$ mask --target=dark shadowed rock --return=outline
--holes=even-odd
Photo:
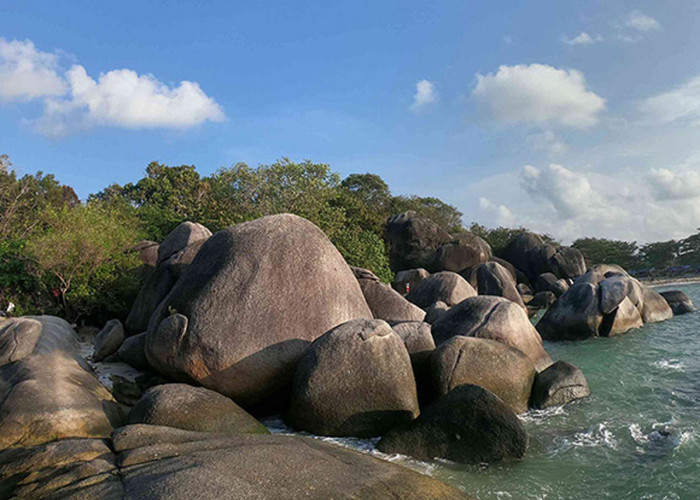
[[[190,379],[229,397],[242,406],[250,406],[263,401],[285,387],[290,382],[294,368],[311,341],[337,325],[356,318],[368,318],[372,316],[356,279],[341,255],[319,228],[302,218],[288,213],[266,217],[225,229],[208,239],[167,297],[153,314],[147,334],[146,355],[150,365],[164,374],[183,381]]]
[[[667,301],[661,295],[650,288],[648,286],[642,285],[642,292],[643,308],[641,313],[644,323],[653,323],[663,321],[673,317],[673,312]]]
[[[599,309],[599,294],[597,286],[590,283],[576,281],[573,286],[551,306],[537,324],[537,329],[544,340],[578,340],[598,336],[603,317]]]
[[[400,294],[404,295],[416,288],[419,283],[430,276],[430,273],[426,270],[422,268],[415,269],[400,271],[396,274],[392,283],[392,287]]]
[[[540,336],[529,320],[523,308],[511,301],[500,297],[486,296],[479,296],[465,300],[440,316],[432,325],[432,333],[437,346],[455,336],[477,337],[499,341],[516,349],[528,356],[538,370],[542,370],[551,364],[551,359],[544,349]]]
[[[514,265],[518,269],[525,273],[527,276],[531,276],[530,263],[530,254],[538,248],[544,245],[543,239],[534,233],[524,232],[519,234],[509,242],[503,251],[503,258]]]
[[[560,247],[550,259],[551,269],[554,274],[560,278],[576,278],[582,275],[586,272],[586,266],[584,258],[582,254],[578,249],[571,247]]]
[[[495,462],[506,459],[518,459],[524,456],[527,446],[527,435],[517,416],[513,412],[501,399],[483,388],[472,385],[463,385],[454,389],[431,405],[413,422],[392,430],[384,436],[378,444],[378,449],[386,453],[400,453],[422,460],[445,459],[460,463],[474,464]]]
[[[616,274],[604,279],[599,282],[600,304],[600,309],[603,314],[609,314],[617,308],[628,295],[630,278],[626,276]]]
[[[413,290],[406,297],[409,301],[422,308],[426,308],[438,301],[444,302],[448,306],[452,306],[462,301],[467,298],[476,296],[477,294],[473,287],[459,275],[453,272],[446,271],[433,274],[428,278],[424,280]]]
[[[385,224],[385,236],[388,246],[390,263],[392,270],[397,271],[414,268],[424,268],[430,263],[434,253],[440,246],[451,241],[451,237],[447,231],[431,220],[421,216],[412,210],[390,217]]]
[[[429,324],[424,322],[403,322],[392,325],[392,329],[400,336],[409,353],[416,383],[417,391],[421,405],[432,399],[432,379],[430,367],[430,362],[431,356],[436,347],[431,332],[431,328]]]
[[[320,435],[369,437],[381,435],[390,428],[411,420],[418,414],[418,407],[416,387],[409,354],[402,340],[385,321],[361,319],[347,322],[331,330],[310,345],[298,365],[293,380],[290,408],[286,420],[294,427]]]
[[[531,389],[536,372],[534,365],[525,354],[505,344],[492,340],[470,337],[456,336],[437,347],[432,357],[432,372],[437,396],[442,396],[460,385],[471,384],[485,388],[497,395],[516,413],[527,412]]]
[[[573,364],[563,361],[558,361],[537,375],[535,379],[532,391],[531,402],[532,407],[539,409],[567,404],[568,402],[586,397],[590,395],[588,384],[581,370]]]
[[[160,243],[158,254],[158,263],[160,264],[173,255],[195,242],[201,240],[206,240],[212,235],[211,231],[204,226],[200,224],[187,221],[180,224]]]
[[[522,283],[518,283],[517,285],[517,289],[521,296],[531,295],[535,295],[532,289],[528,284]]]
[[[118,351],[119,348],[124,340],[124,328],[121,322],[117,319],[114,319],[107,322],[101,331],[97,335],[95,339],[93,358],[94,361],[99,362]]]
[[[410,302],[397,292],[386,284],[380,282],[378,278],[370,271],[359,268],[353,268],[354,273],[362,290],[365,299],[371,311],[374,318],[381,319],[388,321],[422,321],[425,316],[425,311]]]
[[[458,273],[468,268],[478,265],[487,261],[491,258],[492,254],[490,246],[484,240],[477,236],[470,233],[464,233],[455,237],[453,241],[440,246],[436,251],[429,265],[428,270],[432,272],[449,271]]]
[[[563,279],[558,278],[552,273],[543,273],[538,276],[535,287],[538,292],[545,291],[550,291],[554,293],[556,297],[559,297],[565,293],[569,288],[568,283]]]
[[[516,283],[514,278],[508,270],[496,262],[487,262],[479,266],[477,270],[478,291],[479,295],[490,295],[503,297],[512,301],[524,308],[524,303],[516,287]]]
[[[181,275],[194,259],[206,239],[200,239],[172,255],[160,264],[150,273],[135,300],[125,322],[126,329],[133,334],[144,332],[147,328],[150,317],[157,307],[170,291]]]
[[[148,389],[128,414],[127,420],[128,424],[148,424],[204,432],[231,433],[268,433],[266,428],[227,397],[202,387],[195,387],[185,384],[163,384]]]
[[[555,294],[550,291],[542,291],[544,292],[539,292],[533,296],[531,300],[528,302],[528,306],[539,308],[546,308],[551,306],[557,300]]]
[[[684,292],[677,290],[661,292],[660,295],[664,298],[671,308],[674,315],[686,314],[695,311],[695,307],[692,301]]]
[[[125,339],[118,351],[118,354],[121,360],[133,367],[139,369],[148,369],[149,367],[145,353],[146,333],[142,333]]]
[[[448,311],[450,307],[442,301],[437,301],[432,304],[428,307],[426,311],[426,315],[424,321],[430,324],[434,323],[444,312]]]

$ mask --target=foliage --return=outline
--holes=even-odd
[[[390,268],[386,250],[384,242],[380,236],[371,231],[358,228],[346,228],[338,233],[332,241],[344,257],[348,264],[354,266],[372,270],[381,280],[387,283],[392,281],[393,274]]]
[[[488,242],[493,251],[494,255],[501,256],[505,248],[516,235],[529,231],[525,228],[508,228],[500,226],[496,228],[490,229],[473,221],[468,230]],[[538,234],[544,242],[556,246],[562,245],[558,241],[549,235],[545,234]]]
[[[659,269],[663,269],[675,265],[678,261],[681,245],[678,241],[672,240],[667,241],[649,243],[640,247],[639,252],[639,258],[644,267]]]
[[[10,301],[16,305],[15,314],[20,315],[40,312],[37,306],[41,299],[42,285],[33,268],[33,263],[26,255],[26,240],[13,239],[0,241],[0,307],[4,309]]]
[[[395,214],[411,210],[434,221],[451,233],[456,233],[463,232],[464,228],[462,222],[462,213],[455,207],[444,202],[437,198],[431,197],[407,196],[397,196],[392,199],[391,204],[391,213]]]
[[[102,309],[116,314],[125,308],[118,296],[126,295],[137,288],[136,269],[139,265],[138,257],[126,250],[139,238],[138,221],[129,217],[129,214],[98,202],[72,207],[64,207],[47,215],[47,231],[30,238],[28,252],[37,263],[39,277],[55,295],[63,316],[72,321],[98,313]],[[131,281],[129,275],[135,277]]]
[[[588,266],[599,263],[616,264],[621,266],[626,269],[634,269],[638,268],[639,260],[637,253],[639,248],[636,242],[630,242],[598,238],[582,238],[573,242],[572,246],[580,251],[583,255]]]

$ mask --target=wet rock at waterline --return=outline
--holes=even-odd
[[[45,498],[148,500],[240,500],[317,498],[426,499],[468,499],[466,495],[445,484],[406,468],[351,450],[309,438],[279,435],[203,433],[150,425],[132,425],[115,430],[110,443],[97,439],[68,439],[30,448],[8,450],[0,454],[0,498],[40,499]]]
[[[377,446],[380,451],[387,453],[401,453],[420,460],[431,460],[437,458],[468,464],[490,463],[508,459],[520,459],[525,455],[527,444],[527,436],[522,424],[514,413],[500,398],[483,388],[473,385],[463,385],[455,388],[432,404],[415,420],[403,426],[393,429],[382,437]]]
[[[127,424],[149,424],[202,432],[231,433],[269,433],[263,425],[228,398],[213,391],[200,387],[195,387],[185,384],[162,384],[148,389],[127,415]]]
[[[692,301],[684,292],[676,290],[661,292],[660,295],[664,298],[671,308],[674,315],[679,315],[694,312],[696,309]]]
[[[653,323],[667,320],[673,317],[673,312],[670,306],[663,296],[646,286],[642,286],[642,292],[643,308],[641,313],[644,323]]]
[[[101,361],[107,357],[117,352],[124,340],[124,328],[121,322],[117,318],[107,322],[102,330],[96,335],[94,342],[94,350],[92,359],[97,362]]]
[[[603,320],[603,316],[599,308],[600,297],[597,285],[585,282],[577,282],[552,305],[537,324],[537,329],[544,340],[578,340],[598,336],[599,328]]]
[[[452,306],[459,303],[465,299],[476,296],[477,293],[471,285],[461,276],[453,272],[446,271],[433,274],[422,282],[406,296],[407,300],[422,308],[427,308],[432,304],[439,301],[444,303],[448,306]]]
[[[312,343],[301,359],[295,371],[291,394],[290,408],[285,420],[293,427],[319,435],[369,437],[381,435],[389,429],[413,419],[418,413],[417,391],[410,357],[402,339],[385,321],[361,319],[347,322],[331,330]]]
[[[478,296],[464,300],[441,315],[432,325],[432,333],[437,346],[455,336],[476,337],[498,341],[510,346],[522,352],[530,358],[537,370],[542,370],[551,364],[552,360],[544,349],[539,333],[530,322],[526,313],[523,308],[511,301],[501,297],[485,296]]]
[[[352,319],[372,317],[359,285],[348,265],[321,230],[307,220],[291,214],[269,216],[222,230],[207,240],[193,261],[152,316],[147,334],[146,355],[150,365],[161,372],[179,380],[192,380],[229,397],[244,407],[262,402],[289,383],[295,366],[311,342],[333,327]],[[176,313],[177,320],[168,319],[170,313]]]
[[[499,397],[516,413],[523,413],[527,411],[532,386],[536,371],[532,361],[523,353],[507,345],[497,341],[471,337],[456,336],[437,347],[432,357],[431,368],[436,396],[443,396],[460,385],[469,384],[477,385],[491,391]]]
[[[543,409],[548,407],[564,405],[574,400],[584,398],[590,395],[590,391],[586,378],[580,369],[573,364],[563,361],[558,361],[542,372],[537,374],[532,389],[531,402],[531,406],[538,409]]]

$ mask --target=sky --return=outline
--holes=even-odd
[[[75,0],[21,2],[0,0],[0,154],[8,154],[18,173],[50,172],[84,198],[115,182],[122,184],[140,179],[148,163],[194,164],[203,176],[235,163],[268,164],[282,157],[326,163],[342,175],[370,172],[379,174],[395,193],[438,197],[462,210],[467,225],[474,221],[489,226],[524,226],[569,242],[580,237],[602,237],[645,242],[686,237],[700,228],[700,3],[695,0],[615,1],[394,0],[341,2],[141,1],[102,2]]]

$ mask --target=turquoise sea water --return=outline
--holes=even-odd
[[[431,464],[432,475],[461,488],[482,500],[495,499],[700,499],[700,312],[675,317],[665,322],[649,325],[619,337],[594,339],[578,342],[546,343],[546,347],[554,360],[562,359],[574,363],[583,370],[591,389],[591,397],[557,409],[523,415],[530,442],[527,456],[519,462],[486,466],[462,466],[450,464]],[[664,287],[657,290],[682,289],[700,306],[700,285]]]

